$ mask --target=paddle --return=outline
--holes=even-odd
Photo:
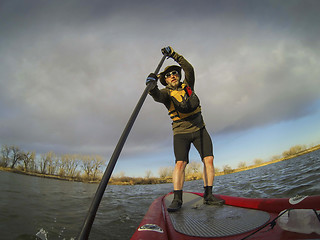
[[[136,106],[124,130],[110,159],[107,167],[93,199],[89,210],[86,218],[84,222],[80,233],[77,239],[83,240],[88,238],[96,213],[110,178],[118,158],[131,129],[140,110],[149,91],[153,88],[157,81],[147,83],[145,89]],[[167,55],[164,55],[161,60],[156,69],[154,73],[157,75]]]

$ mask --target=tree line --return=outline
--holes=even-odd
[[[34,152],[27,151],[29,152],[22,151],[18,146],[12,146],[2,145],[0,155],[0,167],[14,169],[22,172],[39,174],[43,175],[58,176],[59,178],[80,181],[97,181],[101,180],[102,173],[101,168],[106,162],[101,156],[97,155],[61,154],[63,155],[58,155],[51,151],[50,152],[38,155]],[[161,167],[158,171],[159,177],[153,177],[150,169],[145,172],[145,177],[133,178],[135,177],[127,177],[123,171],[118,174],[112,176],[110,180],[110,184],[150,184],[171,182],[174,167]],[[238,168],[234,169],[228,165],[225,165],[221,168],[215,166],[215,174],[216,176],[228,174],[256,167],[269,162],[265,162],[261,159],[254,159],[253,165],[247,166],[246,162],[243,161],[238,163]],[[191,161],[187,166],[185,170],[185,179],[188,181],[202,179],[203,165],[200,161]],[[270,162],[283,158],[284,159],[289,158],[307,150],[306,145],[296,145],[285,151],[281,155],[273,156]],[[320,148],[320,144],[314,148]]]
[[[100,179],[101,172],[101,168],[106,162],[101,156],[97,155],[62,154],[58,155],[51,151],[47,153],[41,154],[38,157],[35,151],[23,151],[20,147],[12,145],[13,146],[2,145],[0,155],[0,167],[13,169],[29,173],[55,176],[72,180],[87,181],[94,181]]]
[[[253,164],[248,166],[246,162],[242,161],[238,163],[237,169],[233,169],[228,165],[224,165],[222,171],[215,169],[218,171],[218,175],[224,174],[228,174],[233,173],[240,170],[250,169],[251,168],[260,166],[266,163],[271,163],[275,161],[276,160],[283,159],[283,160],[291,157],[303,152],[308,149],[306,145],[297,145],[293,146],[289,149],[284,151],[281,155],[275,155],[271,157],[271,161],[264,161],[263,159],[257,158],[253,160]]]
[[[235,169],[231,167],[231,166],[227,164],[222,166],[222,168],[216,167],[215,168],[215,174],[216,176],[229,174],[232,173],[236,172],[236,170],[250,168],[255,166],[259,166],[268,162],[266,162],[259,158],[253,160],[253,164],[249,166],[245,161],[243,161],[239,162],[237,168]],[[187,165],[185,172],[185,175],[187,180],[197,180],[202,178],[203,165],[199,162],[192,162]],[[278,159],[284,158],[288,158],[304,151],[307,149],[307,145],[296,145],[287,150],[286,150],[280,155],[276,155],[271,158],[271,161]],[[159,174],[160,178],[168,178],[172,177],[173,169],[175,168],[171,167],[163,167],[159,169]]]

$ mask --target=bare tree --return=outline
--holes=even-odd
[[[117,176],[119,178],[124,178],[126,175],[124,171],[122,171],[118,173]]]
[[[145,173],[145,178],[148,179],[152,176],[152,171],[150,170],[146,170]]]
[[[20,148],[17,146],[12,146],[10,147],[11,157],[11,168],[13,169],[16,164],[22,159],[21,152]]]
[[[61,156],[57,157],[56,162],[57,162],[56,169],[57,167],[56,172],[58,176],[62,177],[66,176],[66,164],[67,158],[64,157],[67,155],[59,155]]]
[[[93,179],[94,174],[93,174],[95,170],[96,166],[95,162],[94,162],[92,157],[88,155],[84,156],[82,156],[81,159],[82,163],[81,161],[81,166],[85,173],[89,181],[92,177]]]
[[[186,170],[185,171],[186,175],[195,174],[202,172],[202,164],[199,162],[191,161],[193,162],[191,162],[186,166]]]
[[[47,171],[49,175],[55,175],[57,167],[58,167],[58,161],[57,157],[55,153],[51,151],[46,154],[47,162]]]
[[[239,169],[247,167],[247,166],[246,162],[242,161],[243,162],[239,162],[238,167]]]
[[[306,146],[304,145],[296,145],[292,147],[288,150],[283,152],[283,157],[288,157],[296,154],[306,149]]]
[[[92,179],[95,180],[100,172],[101,172],[100,169],[105,162],[101,156],[97,155],[94,156],[93,155],[91,159],[93,163],[93,166]]]
[[[10,151],[11,151],[10,147],[6,145],[2,145],[1,150],[1,156],[0,161],[1,159],[0,165],[3,167],[8,167],[10,160]]]
[[[282,157],[279,155],[275,155],[271,157],[272,162],[274,160],[280,159]]]
[[[221,172],[220,168],[218,167],[214,167],[214,171],[216,175],[217,174]]]
[[[65,169],[64,170],[65,175],[71,177],[75,177],[77,174],[77,169],[80,163],[80,158],[78,155],[74,154],[66,154],[61,156],[61,168]]]
[[[47,154],[41,154],[40,159],[39,165],[40,169],[40,173],[44,174],[48,173],[47,172],[48,159]]]
[[[229,174],[235,171],[228,165],[225,165],[224,164],[223,169],[224,174]]]
[[[35,154],[36,156],[35,152],[23,152],[22,151],[21,156],[24,166],[24,170],[27,171],[34,171],[35,169]]]
[[[173,168],[171,167],[161,167],[158,171],[160,178],[172,177],[173,172]]]
[[[258,158],[259,159],[255,159],[254,162],[255,165],[259,165],[263,163],[263,160]]]

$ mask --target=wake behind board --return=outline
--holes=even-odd
[[[230,236],[247,232],[255,229],[263,225],[269,221],[270,217],[269,213],[263,211],[251,209],[230,206],[226,205],[220,206],[212,206],[203,204],[203,198],[195,194],[183,192],[183,204],[181,209],[176,212],[169,213],[170,218],[174,228],[176,231],[186,235],[197,237],[221,237]],[[166,207],[169,206],[173,198],[173,194],[171,194],[166,196],[164,200]]]

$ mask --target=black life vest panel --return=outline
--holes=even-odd
[[[170,106],[169,110],[169,114],[171,118],[174,122],[177,122],[182,120],[186,120],[186,118],[192,118],[192,116],[196,114],[201,112],[200,101],[196,94],[195,93],[187,84],[183,83],[180,90],[170,90],[171,105]]]

